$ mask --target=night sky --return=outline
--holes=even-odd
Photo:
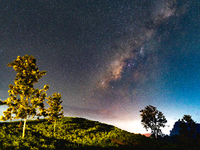
[[[141,119],[139,111],[148,105],[153,105],[159,110],[163,112],[170,126],[164,129],[164,133],[168,134],[173,126],[174,122],[186,115],[191,115],[194,121],[200,122],[200,1],[196,0],[58,0],[0,0],[0,99],[5,100],[8,96],[8,85],[13,83],[16,73],[12,68],[6,66],[11,62],[17,58],[17,56],[32,55],[37,59],[37,65],[40,71],[46,70],[47,74],[40,79],[36,87],[41,88],[46,84],[50,85],[48,96],[55,92],[61,92],[65,116],[76,116],[103,122],[114,125],[131,132],[138,133],[147,133],[140,123]],[[1,113],[5,109],[5,105],[0,107]]]

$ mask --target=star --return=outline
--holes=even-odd
[[[140,119],[139,110],[150,104],[156,107],[164,113],[171,126],[176,121],[184,115],[191,114],[195,121],[200,122],[200,118],[196,115],[199,110],[195,107],[200,105],[198,100],[200,96],[198,89],[200,81],[199,77],[200,71],[199,38],[200,20],[199,18],[200,2],[196,0],[155,0],[149,1],[145,0],[123,1],[94,1],[83,0],[79,1],[40,1],[34,2],[26,1],[13,2],[3,1],[1,5],[0,14],[4,16],[1,20],[2,24],[0,26],[1,31],[0,44],[0,61],[1,65],[0,72],[0,98],[3,100],[8,97],[8,85],[14,83],[15,72],[6,65],[16,59],[18,55],[23,56],[27,54],[32,55],[37,59],[37,65],[40,70],[46,70],[47,74],[38,82],[37,87],[40,87],[46,84],[50,85],[49,95],[55,92],[61,93],[65,115],[83,117],[109,123],[119,124],[117,122],[133,123],[140,124]],[[134,124],[131,124],[132,128],[122,127],[133,132],[146,132],[145,130],[134,128]],[[170,129],[168,128],[164,133],[168,133]]]

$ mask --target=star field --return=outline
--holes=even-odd
[[[196,0],[114,0],[101,0],[97,1],[89,0],[50,1],[42,0],[27,1],[23,0],[9,1],[11,0],[1,0],[0,5],[0,97],[3,100],[8,97],[8,85],[14,82],[15,73],[12,69],[7,67],[7,63],[12,62],[19,55],[33,55],[37,60],[37,65],[40,70],[47,70],[47,75],[40,79],[37,86],[41,87],[45,84],[50,84],[49,95],[55,92],[61,93],[63,102],[64,111],[66,116],[77,116],[100,121],[115,125],[132,132],[138,133],[142,133],[146,132],[140,123],[139,110],[143,109],[146,105],[153,105],[163,112],[167,119],[170,126],[163,131],[167,134],[172,127],[173,123],[186,114],[190,114],[196,122],[200,122],[199,112],[200,100],[200,76],[200,54],[199,50],[200,46],[200,2]],[[1,107],[2,112],[5,108]]]

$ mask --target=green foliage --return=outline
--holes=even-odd
[[[19,122],[4,123],[0,123],[0,149],[33,149],[37,150],[42,149],[46,150],[47,149],[53,150],[56,149],[64,150],[69,149],[114,149],[112,150],[121,149],[134,149],[138,150],[151,149],[159,149],[162,147],[168,147],[166,142],[160,142],[156,140],[137,134],[130,133],[110,125],[104,124],[97,122],[88,120],[81,118],[64,117],[57,120],[57,124],[58,128],[55,136],[53,131],[54,129],[54,125],[45,120],[38,120],[40,121],[35,120],[27,122],[27,137],[28,138],[24,139],[20,137],[21,128],[19,126]],[[167,144],[170,146],[173,144]]]
[[[23,135],[22,135],[24,138],[25,127],[27,118],[33,117],[36,115],[45,115],[44,101],[47,95],[46,92],[50,86],[46,85],[45,85],[43,89],[35,89],[34,86],[42,76],[46,74],[46,71],[42,71],[40,72],[36,65],[36,59],[32,56],[25,55],[24,57],[19,56],[13,62],[8,64],[9,67],[13,67],[13,68],[17,73],[14,81],[14,85],[10,84],[9,87],[10,90],[8,90],[9,96],[3,103],[1,100],[0,104],[5,104],[8,106],[7,110],[2,113],[5,115],[0,117],[1,120],[23,119],[25,120],[24,124]],[[37,113],[37,110],[39,110],[39,113]]]
[[[49,118],[47,119],[51,120],[55,120],[61,117],[63,117],[63,110],[61,113],[62,108],[63,109],[61,105],[62,101],[61,100],[61,94],[57,93],[52,94],[53,97],[49,96],[48,99],[47,103],[49,104],[49,108],[47,110],[48,116]]]
[[[18,56],[16,60],[14,60],[14,62],[8,64],[9,67],[13,67],[13,68],[17,73],[14,81],[14,85],[10,84],[9,87],[10,90],[8,92],[10,97],[6,99],[4,103],[6,103],[8,107],[8,109],[2,113],[5,115],[1,118],[4,120],[13,119],[26,119],[29,117],[34,117],[36,114],[36,108],[37,108],[41,111],[40,113],[42,114],[42,110],[44,110],[44,103],[43,103],[46,97],[46,92],[50,86],[46,85],[45,85],[43,89],[39,90],[34,88],[34,84],[38,82],[38,81],[42,76],[46,74],[46,71],[44,71],[40,72],[36,65],[36,59],[32,56],[30,56],[26,55],[22,57]],[[10,114],[14,114],[14,116],[12,115]]]
[[[165,123],[167,123],[167,121],[165,117],[162,112],[158,111],[156,108],[156,107],[149,105],[150,106],[146,106],[145,109],[140,111],[141,113],[142,121],[141,119],[142,124],[147,131],[149,127],[151,130],[151,132],[154,136],[155,137],[159,136],[157,135],[162,135],[161,127],[165,127]]]
[[[60,111],[64,108],[61,105],[62,101],[61,100],[61,94],[57,93],[52,94],[53,97],[49,96],[48,99],[47,103],[48,103],[50,107],[47,109],[47,113],[49,118],[48,119],[52,121],[54,121],[54,133],[55,135],[56,128],[56,124],[58,123],[56,123],[58,118],[63,117],[63,110],[62,112]]]
[[[4,100],[3,102],[0,98],[0,105],[6,105],[7,104]]]

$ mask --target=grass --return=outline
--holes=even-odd
[[[4,150],[16,149],[25,149],[36,150],[52,150],[56,149],[60,150],[77,149],[96,149],[94,150],[103,149],[108,149],[112,150],[119,149],[132,149],[136,150],[153,149],[178,149],[178,145],[165,141],[149,138],[139,134],[135,134],[125,131],[113,126],[94,121],[89,120],[82,118],[65,117],[58,120],[55,137],[53,132],[54,128],[52,123],[51,123],[46,120],[32,120],[27,122],[25,138],[21,138],[22,130],[23,126],[20,126],[20,121],[12,122],[8,122],[0,123],[0,148]]]

